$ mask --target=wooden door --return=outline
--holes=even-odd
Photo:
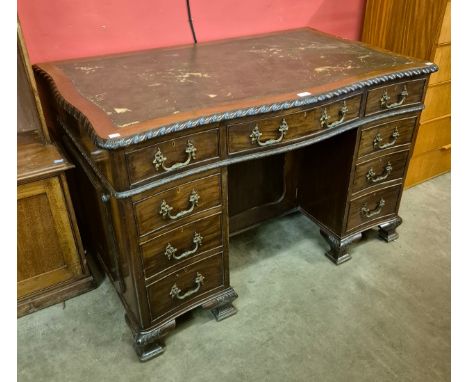
[[[52,286],[56,286],[83,274],[77,243],[68,214],[67,206],[59,176],[53,177],[18,186],[17,203],[18,227],[18,262],[17,267],[18,295],[19,299]]]

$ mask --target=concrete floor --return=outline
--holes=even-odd
[[[316,226],[299,214],[277,219],[231,240],[231,282],[240,297],[234,302],[239,311],[237,315],[217,323],[208,312],[197,310],[166,339],[167,349],[162,356],[146,363],[139,363],[131,345],[131,335],[123,319],[123,307],[107,280],[96,290],[68,301],[65,308],[59,304],[18,320],[18,381],[159,381],[224,381],[321,381],[380,381],[450,381],[450,175],[447,174],[406,191],[403,196],[400,213],[405,223],[399,228],[400,238],[389,244],[377,239],[374,232],[352,247],[353,260],[336,267],[323,255],[326,245]]]

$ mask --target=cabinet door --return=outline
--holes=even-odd
[[[17,273],[18,299],[34,293],[65,282],[83,274],[79,251],[70,219],[65,198],[59,176],[46,179],[18,186],[17,204],[18,260]]]

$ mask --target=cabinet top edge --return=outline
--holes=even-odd
[[[252,116],[315,104],[386,82],[415,78],[438,71],[435,64],[396,54],[358,42],[349,41],[308,28],[293,30],[187,46],[168,48],[34,65],[36,74],[46,79],[60,107],[80,122],[98,147],[111,150],[125,147],[174,132],[247,116]]]

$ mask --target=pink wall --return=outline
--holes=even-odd
[[[32,63],[120,52],[191,43],[192,38],[187,19],[185,0],[18,0],[18,12],[30,57]],[[191,0],[192,17],[199,42],[307,26],[348,38],[358,39],[360,35],[365,0]]]

